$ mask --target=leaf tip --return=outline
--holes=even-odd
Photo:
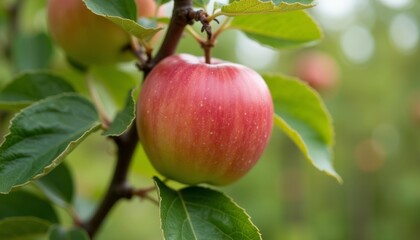
[[[343,180],[341,176],[333,169],[329,170],[324,170],[325,173],[330,176],[336,179],[338,183],[342,185],[343,184]]]

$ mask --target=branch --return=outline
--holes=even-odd
[[[138,140],[136,125],[134,123],[127,132],[120,136],[112,138],[117,146],[118,151],[117,156],[117,162],[111,182],[103,199],[98,208],[91,218],[83,224],[83,226],[92,239],[94,237],[108,214],[114,205],[121,199],[130,199],[134,193],[133,188],[128,184],[127,179],[128,172]],[[171,19],[168,30],[165,36],[163,43],[156,56],[149,62],[147,66],[143,69],[145,76],[152,70],[155,65],[168,56],[174,54],[186,25],[192,23],[193,19],[189,17],[192,10],[192,0],[175,0],[172,18]]]
[[[121,199],[126,198],[128,199],[132,197],[132,190],[127,181],[128,172],[138,140],[136,126],[134,123],[129,130],[123,135],[113,138],[118,150],[117,157],[117,162],[112,179],[106,194],[98,208],[90,220],[86,222],[83,226],[91,238],[96,234],[108,214],[116,202]]]
[[[192,0],[175,0],[174,5],[172,16],[169,25],[168,29],[162,44],[158,52],[155,57],[148,65],[144,70],[145,75],[147,75],[155,65],[168,56],[175,54],[176,49],[184,31],[184,29],[188,24],[192,24],[194,19],[191,17],[191,13],[194,12],[192,5]]]

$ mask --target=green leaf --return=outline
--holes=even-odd
[[[213,14],[220,8],[228,4],[226,3],[225,2],[216,0],[215,2],[214,0],[213,7]]]
[[[196,8],[197,7],[201,8],[206,9],[207,5],[208,5],[210,0],[193,0],[193,4]]]
[[[279,49],[311,44],[322,38],[321,30],[311,17],[304,11],[297,11],[278,14],[264,14],[240,16],[234,18],[230,25],[230,28],[241,30],[250,38],[264,45]]]
[[[156,4],[159,6],[166,4],[167,3],[172,1],[170,0],[155,0]]]
[[[101,16],[105,17],[119,26],[132,35],[136,36],[139,40],[147,42],[149,40],[158,32],[162,29],[160,28],[146,28],[140,25],[136,22],[137,18],[136,7],[134,0],[110,0],[106,1],[100,0],[83,0],[88,8],[94,13]]]
[[[263,77],[270,89],[273,98],[275,113],[275,125],[277,126],[291,138],[304,154],[308,161],[320,170],[334,177],[341,183],[341,178],[335,171],[333,167],[331,150],[334,144],[334,132],[331,118],[319,95],[306,84],[296,79],[276,74],[265,74]]]
[[[32,217],[14,217],[10,218],[4,219],[0,221],[0,239],[9,240],[45,240],[49,228],[51,224],[50,222],[40,219]]]
[[[54,96],[38,102],[23,110],[12,119],[8,134],[0,147],[0,193],[8,193],[13,188],[21,186],[41,177],[48,173],[53,169],[81,142],[91,133],[97,130],[101,125],[98,120],[98,115],[94,106],[84,98],[77,94],[65,93],[65,94]]]
[[[45,176],[38,180],[34,182],[44,193],[49,199],[58,205],[65,207],[72,204],[74,192],[74,188],[73,181],[70,170],[68,168],[64,163],[58,165],[55,169]]]
[[[107,66],[96,66],[91,68],[91,72],[93,79],[94,88],[96,89],[108,115],[114,117],[120,109],[124,108],[126,104],[127,93],[133,89],[138,89],[140,84],[140,79],[137,73],[131,74],[117,67]]]
[[[218,15],[233,16],[237,16],[253,14],[257,14],[277,12],[286,12],[300,10],[309,8],[315,6],[315,5],[311,3],[306,3],[309,1],[296,2],[298,1],[289,1],[291,2],[282,1],[277,5],[271,1],[249,0],[238,0],[222,7],[220,12],[216,14]]]
[[[35,102],[45,98],[67,92],[74,92],[73,87],[62,78],[53,74],[45,72],[28,72],[22,74],[18,76],[9,84],[5,88],[0,91],[0,107],[5,108],[20,108],[25,107]]]
[[[37,33],[33,34],[26,34],[18,35],[17,39],[13,42],[13,50],[12,55],[14,63],[18,71],[30,70],[47,68],[50,62],[53,51],[52,43],[49,37],[44,33]]]
[[[7,195],[0,195],[0,220],[2,220],[11,217],[17,217],[30,216],[39,218],[47,221],[56,223],[59,221],[57,215],[55,211],[48,201],[44,200],[33,194],[28,192],[22,191],[17,191],[11,193]]]
[[[280,2],[293,3],[309,4],[311,4],[315,1],[313,0],[273,0],[273,1],[277,6]]]
[[[210,239],[261,239],[261,235],[244,210],[234,203],[232,199],[217,191],[206,188],[195,186],[184,188],[178,191],[169,188],[155,176],[155,183],[159,191],[160,199],[160,203],[161,225],[165,239],[177,240]]]
[[[128,96],[126,101],[126,105],[122,111],[118,113],[112,123],[109,127],[102,135],[107,136],[118,136],[122,134],[130,127],[134,120],[136,116],[135,112],[135,108],[134,89]]]
[[[88,240],[90,239],[88,235],[83,229],[75,227],[71,228],[64,228],[61,226],[57,225],[53,225],[50,229],[49,234],[49,240]]]

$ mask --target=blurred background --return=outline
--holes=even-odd
[[[309,11],[322,27],[325,35],[323,41],[316,45],[300,49],[294,49],[278,52],[254,43],[239,32],[229,31],[223,34],[213,52],[213,56],[249,66],[261,72],[282,72],[289,75],[299,75],[320,92],[334,120],[336,138],[334,166],[345,182],[341,185],[332,178],[320,172],[308,163],[296,147],[279,130],[275,128],[269,147],[256,167],[242,180],[228,187],[221,188],[249,213],[265,239],[307,240],[318,239],[328,240],[345,239],[365,240],[370,239],[392,240],[399,239],[418,239],[420,234],[420,3],[416,0],[319,0],[317,6]],[[21,1],[19,15],[11,14],[16,0],[1,0],[0,8],[0,88],[22,71],[50,68],[69,79],[79,91],[87,92],[82,77],[67,64],[60,49],[53,44],[49,37],[45,19],[45,0],[31,1]],[[69,156],[66,162],[72,169],[78,193],[76,206],[82,217],[88,217],[107,185],[114,164],[112,143],[101,137],[99,133],[91,137]],[[146,201],[135,200],[120,202],[112,212],[97,239],[101,240],[122,239],[162,239],[159,227],[159,212],[156,206]],[[110,111],[114,111],[124,102],[126,90],[139,83],[141,76],[131,63],[106,70],[106,74],[97,74],[97,86]],[[152,184],[150,178],[154,173],[139,147],[130,177],[136,187],[145,187]],[[202,51],[190,36],[185,36],[178,51],[202,55]],[[1,136],[7,132],[6,125],[12,114],[1,112]],[[58,209],[65,219],[67,214]],[[302,69],[316,69],[309,72]]]

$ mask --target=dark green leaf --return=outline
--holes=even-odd
[[[19,72],[20,71],[30,70],[37,69],[42,69],[48,67],[52,54],[53,47],[50,38],[44,33],[37,33],[33,34],[18,35],[17,39],[14,41],[13,48],[13,60]]]
[[[216,239],[246,239],[253,240],[262,238],[257,228],[253,225],[245,211],[233,202],[234,201],[222,193],[206,188],[195,186],[184,188],[178,191],[172,189],[168,187],[157,178],[153,178],[159,191],[160,199],[161,225],[165,238],[173,240]]]
[[[45,176],[34,182],[44,193],[50,200],[59,205],[65,207],[72,204],[73,197],[74,191],[73,181],[70,170],[68,168],[63,162],[62,164],[58,165],[55,169]]]
[[[312,7],[315,5],[311,3],[305,3],[309,1],[302,1],[303,3],[296,1],[292,1],[292,3],[286,2],[287,1],[282,1],[277,4],[273,2],[269,1],[249,0],[237,0],[227,5],[222,7],[220,12],[217,13],[217,15],[233,16],[237,16],[255,14],[269,13],[278,12],[286,12],[300,10]]]
[[[73,228],[64,228],[61,226],[57,225],[53,225],[50,229],[49,234],[49,240],[88,240],[90,239],[86,232],[83,229],[75,227]]]
[[[122,111],[118,113],[112,123],[109,127],[102,135],[107,136],[118,136],[122,134],[130,127],[134,120],[136,116],[135,115],[135,108],[134,89],[128,96],[126,101],[126,105]]]
[[[53,74],[45,72],[29,72],[18,76],[9,84],[5,88],[0,91],[0,107],[15,108],[20,108],[25,107],[32,103],[50,96],[52,96],[67,92],[74,92],[73,87],[62,78]]]
[[[304,11],[296,11],[292,12],[277,14],[264,14],[240,16],[234,18],[230,25],[230,28],[241,30],[250,38],[264,45],[279,49],[304,45],[312,44],[316,41],[322,38],[321,30],[311,17]]]
[[[100,0],[83,0],[89,9],[94,13],[101,16],[105,17],[119,26],[129,33],[135,36],[139,39],[143,41],[147,41],[151,39],[155,34],[161,30],[161,28],[146,28],[140,25],[136,22],[137,18],[136,11],[136,6],[134,0],[110,0],[106,1]]]
[[[38,218],[30,217],[14,217],[12,218],[8,218],[0,221],[0,239],[5,240],[45,240],[46,235],[47,237],[48,230],[51,224],[50,222]]]
[[[8,134],[0,147],[0,193],[7,193],[13,188],[24,185],[47,174],[53,169],[81,142],[91,133],[97,130],[101,125],[98,120],[98,115],[94,106],[84,98],[76,94],[67,93],[60,95],[54,96],[38,102],[23,110],[12,119]]]
[[[17,217],[30,216],[39,218],[54,223],[58,222],[58,218],[55,211],[48,201],[44,200],[33,194],[28,192],[21,191],[17,191],[11,193],[7,195],[0,195],[0,220],[11,217]]]
[[[273,99],[275,111],[275,125],[277,126],[291,138],[304,154],[307,159],[317,168],[334,177],[341,182],[340,176],[335,172],[332,162],[332,156],[331,152],[334,144],[334,132],[331,118],[321,98],[317,93],[304,83],[296,79],[279,75],[271,75],[262,75],[270,89]]]

